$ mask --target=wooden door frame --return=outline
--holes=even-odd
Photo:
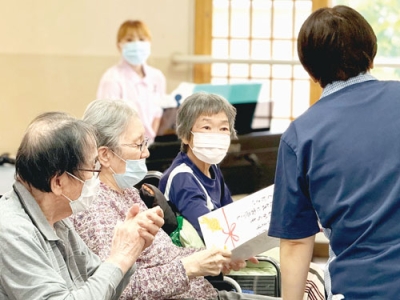
[[[195,0],[195,36],[194,55],[212,55],[212,0]],[[209,83],[211,80],[211,64],[195,64],[193,70],[193,81],[196,83]]]

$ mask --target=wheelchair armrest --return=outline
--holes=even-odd
[[[209,281],[209,282],[213,287],[219,291],[225,290],[226,291],[234,291],[242,294],[242,290],[238,282],[234,279],[230,277],[226,276],[221,273],[219,275],[213,276],[205,276],[204,278]]]
[[[267,262],[269,263],[275,268],[277,276],[276,289],[276,296],[279,297],[281,296],[281,276],[280,265],[278,261],[271,257],[267,256],[256,256],[257,259],[261,262]]]
[[[238,282],[232,278],[228,276],[223,276],[223,280],[227,283],[231,285],[237,293],[242,293],[242,290]]]

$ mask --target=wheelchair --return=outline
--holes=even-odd
[[[221,290],[234,291],[244,293],[251,293],[275,297],[281,297],[281,274],[279,262],[279,248],[275,248],[255,256],[259,260],[259,264],[254,264],[247,261],[247,266],[239,271],[231,271],[228,277],[223,275],[213,277],[206,277],[216,289]],[[325,299],[324,281],[323,269],[318,265],[311,262],[308,274],[303,299]],[[143,183],[149,184],[158,187],[159,181],[162,175],[160,171],[149,171],[144,179],[135,186],[139,191]],[[172,228],[167,229],[166,231],[169,235],[173,229],[177,227],[176,215],[172,211],[171,207],[166,203],[160,203],[161,208],[165,207],[170,213],[170,219],[175,222]],[[151,207],[155,204],[146,203],[147,207]],[[197,244],[199,247],[204,245]],[[161,194],[163,199],[162,193],[158,190]]]
[[[239,271],[232,271],[228,276],[220,274],[219,276],[209,276],[205,277],[217,290],[235,291],[241,293],[253,293],[263,295],[277,297],[281,297],[281,274],[279,264],[274,258],[264,255],[260,255],[255,257],[261,262],[256,265],[248,262],[246,267]],[[142,199],[146,204],[150,208],[156,205],[160,205],[164,212],[165,218],[169,220],[164,226],[168,226],[164,229],[169,235],[175,227],[177,227],[176,217],[175,213],[171,213],[173,209],[170,209],[169,204],[165,204],[166,201],[162,196],[163,200],[153,204],[151,201],[146,201],[146,196],[142,195],[143,191],[141,188],[143,184],[151,185],[157,187],[162,174],[161,172],[152,170],[148,172],[144,179],[134,186],[140,191]],[[196,243],[196,247],[205,246],[202,244]]]

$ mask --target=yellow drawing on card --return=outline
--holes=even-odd
[[[210,218],[203,216],[205,217],[201,218],[200,223],[206,224],[206,225],[212,232],[220,230],[222,230],[222,227],[221,227],[218,219],[216,218]]]

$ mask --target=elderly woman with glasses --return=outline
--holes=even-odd
[[[86,209],[96,196],[99,185],[96,166],[97,148],[93,129],[87,124],[62,112],[50,112],[38,116],[28,127],[17,153],[16,162],[16,181],[12,189],[0,199],[0,299],[78,299],[87,300],[94,299],[118,299],[135,270],[134,263],[141,252],[150,245],[163,222],[162,209],[156,208],[140,214],[138,205],[133,205],[126,210],[126,216],[116,228],[109,241],[110,252],[102,260],[89,249],[75,231],[68,217]]]
[[[149,155],[144,134],[145,130],[137,114],[128,104],[120,100],[94,100],[87,108],[82,119],[96,128],[98,147],[98,159],[101,164],[100,189],[98,196],[89,209],[73,217],[73,222],[77,231],[92,250],[102,258],[106,258],[110,251],[109,246],[114,228],[119,221],[124,219],[128,208],[134,204],[139,204],[142,211],[147,211],[147,207],[140,197],[138,190],[132,187],[143,178],[147,171],[145,161]],[[122,299],[271,299],[264,296],[239,294],[231,292],[217,291],[212,286],[203,276],[210,275],[218,275],[221,271],[228,272],[232,269],[237,270],[245,265],[244,261],[231,262],[231,251],[222,249],[203,249],[183,248],[175,246],[168,234],[161,229],[158,233],[152,245],[143,252],[137,261],[138,268],[132,277],[130,284],[124,292]]]

